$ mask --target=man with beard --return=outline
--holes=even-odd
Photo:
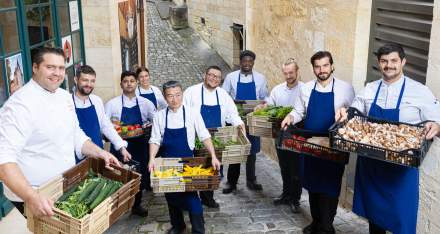
[[[104,105],[100,97],[93,94],[91,94],[95,86],[96,78],[96,73],[92,67],[87,65],[82,65],[76,72],[74,93],[72,95],[78,120],[81,128],[85,133],[95,144],[102,148],[104,147],[103,143],[102,134],[106,136],[123,157],[123,161],[127,161],[132,158],[126,148],[128,143],[119,136],[110,120],[105,114]],[[76,162],[78,163],[84,158],[76,156]]]
[[[289,206],[293,213],[299,213],[299,203],[302,191],[302,188],[300,180],[300,157],[298,154],[283,150],[277,149],[277,153],[283,185],[282,194],[274,200],[274,205],[279,205],[284,204]],[[285,80],[286,81],[274,87],[271,92],[269,97],[267,99],[267,103],[259,106],[255,109],[263,108],[268,105],[281,106],[285,107],[289,106],[293,107],[295,100],[299,98],[299,94],[304,82],[298,81],[298,66],[296,62],[293,58],[289,58],[282,66],[282,70]]]
[[[211,66],[206,69],[203,82],[186,89],[184,93],[184,100],[185,106],[193,108],[199,111],[204,121],[206,128],[217,128],[225,126],[228,123],[234,126],[240,126],[241,130],[245,131],[245,126],[239,115],[233,100],[225,90],[220,87],[222,76],[222,72],[219,66]],[[202,203],[203,204],[211,208],[218,208],[219,206],[213,197],[213,191],[201,191],[200,195]]]
[[[255,53],[249,50],[245,50],[240,53],[240,70],[235,71],[228,74],[225,79],[222,87],[225,89],[234,100],[263,100],[268,96],[267,82],[264,75],[253,70],[253,68],[256,57]],[[246,163],[246,171],[247,187],[251,190],[263,190],[262,185],[257,183],[255,173],[256,154],[260,151],[260,138],[255,136],[247,135],[247,136],[251,143],[251,151]],[[230,164],[228,170],[226,188],[222,189],[224,194],[229,194],[236,190],[236,186],[240,175],[240,164]]]
[[[396,234],[416,233],[419,192],[419,173],[418,169],[394,164],[364,157],[358,157],[357,162],[353,206],[353,212],[369,220],[369,233],[376,234],[385,234],[387,230]],[[358,94],[351,105],[364,114],[374,118],[415,124],[429,120],[425,125],[425,133],[428,140],[440,134],[440,103],[426,86],[405,76],[403,70],[406,62],[405,53],[401,45],[390,43],[379,48],[377,52],[378,65],[382,74],[382,79],[368,83],[364,89]],[[337,113],[335,118],[340,121],[346,120],[347,116],[346,108],[341,108]]]
[[[118,119],[125,125],[143,125],[144,123],[151,122],[154,116],[156,109],[153,103],[144,97],[137,96],[135,91],[137,86],[136,73],[129,71],[124,71],[121,75],[121,86],[123,94],[112,99],[106,103],[105,109],[106,115],[112,119]],[[148,215],[148,211],[141,206],[142,193],[144,189],[148,189],[150,183],[149,178],[149,174],[147,169],[148,161],[148,144],[144,136],[139,136],[128,140],[127,150],[132,155],[132,159],[140,163],[140,167],[139,169],[142,176],[141,179],[140,191],[136,194],[134,204],[131,213],[144,217]],[[122,160],[123,155],[119,154],[113,144],[110,151]]]
[[[329,128],[335,121],[335,111],[342,107],[348,107],[351,103],[354,97],[354,90],[351,84],[335,78],[333,75],[334,69],[332,56],[330,52],[324,51],[320,51],[311,56],[311,63],[313,67],[313,71],[317,79],[310,81],[303,85],[299,97],[294,104],[294,110],[283,120],[282,125],[283,128],[290,124],[295,124],[304,119],[304,129],[319,132],[327,132]],[[345,166],[339,163],[310,156],[304,156],[302,182],[304,188],[308,190],[311,215],[313,220],[312,223],[303,229],[303,233],[336,233],[333,225],[333,221],[336,214],[341,185],[341,181]]]

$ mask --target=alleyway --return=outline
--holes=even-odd
[[[261,154],[257,158],[257,174],[258,180],[265,189],[261,192],[254,192],[247,190],[244,176],[240,177],[238,190],[235,194],[223,195],[220,190],[215,192],[215,198],[220,204],[220,209],[205,209],[206,233],[302,233],[301,229],[310,222],[310,216],[306,191],[303,192],[301,202],[302,214],[293,214],[287,206],[274,207],[273,198],[279,195],[281,188],[281,179],[277,163]],[[201,81],[201,76],[206,66],[214,64],[227,68],[221,58],[193,33],[191,29],[173,31],[167,22],[159,18],[154,1],[147,1],[149,42],[148,47],[148,58],[150,73],[154,84],[159,86],[167,80],[176,79],[181,81],[185,87]],[[167,206],[163,195],[147,193],[143,205],[149,209],[149,216],[144,219],[138,218],[127,214],[122,218],[106,232],[110,234],[141,233],[164,233],[170,227]],[[368,233],[367,223],[348,211],[340,208],[334,223],[337,233]],[[230,70],[224,70],[227,74]],[[242,176],[244,173],[242,166]]]

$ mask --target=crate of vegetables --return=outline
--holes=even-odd
[[[254,111],[255,107],[263,103],[263,101],[259,100],[237,100],[233,101],[235,102],[239,115],[245,124],[246,126],[246,131],[248,132],[247,118],[246,115]]]
[[[405,166],[414,167],[419,167],[428,151],[432,141],[427,141],[424,135],[424,123],[415,124],[411,124],[396,122],[392,122],[364,116],[360,111],[354,108],[348,108],[348,119],[340,123],[336,123],[331,127],[330,134],[331,146],[335,148],[343,151],[356,153],[360,156],[367,157]]]
[[[219,189],[220,179],[217,171],[212,168],[211,163],[211,158],[205,157],[197,157],[193,158],[155,158],[155,169],[150,175],[151,186],[154,193],[180,192],[201,191],[209,191]]]
[[[223,165],[242,163],[247,161],[247,158],[250,153],[251,145],[249,141],[246,136],[240,128],[232,126],[227,126],[211,130],[212,136],[212,140],[217,156]],[[204,157],[209,156],[209,152],[205,149],[202,143],[196,139],[194,154],[197,157]]]
[[[270,138],[277,138],[281,127],[281,123],[286,116],[292,111],[293,107],[271,106],[266,107],[262,108],[248,114],[247,115],[247,122],[249,129],[249,134],[255,136],[265,137]]]
[[[26,207],[27,225],[30,230],[35,233],[71,233],[75,234],[96,233],[102,233],[118,219],[123,214],[130,209],[133,204],[135,194],[139,191],[140,181],[140,174],[118,167],[114,167],[114,170],[108,170],[105,166],[103,160],[94,159],[88,158],[69,170],[65,172],[60,176],[52,180],[38,189],[39,193],[55,200],[54,216],[50,217],[35,217]]]
[[[340,151],[330,148],[330,141],[328,136],[328,132],[317,132],[298,128],[294,126],[290,126],[285,131],[281,131],[280,135],[277,140],[277,147],[278,149],[291,151],[309,156],[310,156],[343,164],[347,164],[349,160],[349,154],[345,152]]]
[[[126,140],[128,139],[144,137],[147,141],[150,137],[151,133],[151,123],[147,122],[141,125],[142,124],[127,125],[120,121],[113,118],[112,122],[117,132],[121,137],[122,138]]]

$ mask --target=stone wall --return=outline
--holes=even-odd
[[[241,0],[218,1],[216,0],[187,0],[188,12],[188,18],[190,26],[197,31],[204,40],[213,48],[217,51],[222,58],[226,61],[229,66],[233,67],[234,63],[234,48],[234,34],[230,27],[234,23],[244,25],[245,18],[244,13],[245,1]],[[201,18],[204,18],[205,22],[203,24]]]

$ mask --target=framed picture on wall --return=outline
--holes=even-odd
[[[72,40],[71,35],[69,35],[62,38],[62,48],[64,52],[65,56],[65,57],[66,63],[65,61],[66,68],[72,66],[73,64],[73,57]]]
[[[21,53],[19,54],[13,55],[5,59],[5,65],[6,71],[7,81],[9,92],[11,95],[17,90],[24,85],[24,81],[23,66],[22,57]]]

